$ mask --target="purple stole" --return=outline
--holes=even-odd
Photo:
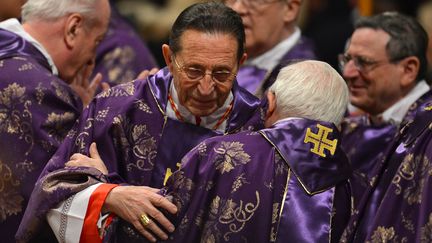
[[[31,201],[18,233],[19,238],[28,240],[33,239],[44,223],[47,210],[82,189],[73,177],[69,177],[76,187],[58,188],[58,190],[43,188],[43,184],[57,176],[61,171],[81,173],[86,177],[92,174],[91,170],[85,168],[73,169],[64,169],[57,173],[49,173],[62,168],[72,154],[76,152],[88,154],[88,148],[92,142],[96,142],[102,159],[111,173],[107,176],[95,176],[100,180],[112,183],[123,183],[161,188],[166,177],[178,168],[178,164],[183,156],[194,146],[206,138],[221,135],[219,132],[177,121],[165,116],[168,92],[172,77],[166,67],[154,75],[145,80],[139,80],[119,85],[99,94],[84,112],[59,149],[44,169],[32,195]],[[233,109],[227,121],[227,134],[245,130],[262,128],[264,109],[260,100],[234,84],[233,88],[234,100]],[[131,226],[125,225],[126,235]],[[83,187],[89,186],[85,180]],[[56,191],[55,196],[50,191]]]
[[[96,63],[94,71],[94,75],[99,72],[103,75],[103,82],[107,82],[111,86],[135,80],[140,72],[147,69],[148,70],[158,66],[152,54],[147,46],[142,39],[118,12],[113,6],[111,9],[111,16],[108,30],[104,39],[97,48],[96,57]]]
[[[67,84],[51,73],[51,69],[47,61],[40,51],[36,49],[33,45],[14,33],[0,29],[0,203],[0,228],[1,242],[14,242],[14,236],[22,217],[37,178],[49,159],[55,152],[80,113],[82,109],[81,101]]]
[[[372,173],[376,178],[371,186],[367,188],[353,214],[341,240],[343,242],[362,242],[376,240],[390,242],[394,241],[417,242],[430,242],[432,238],[430,233],[432,228],[432,198],[431,194],[432,170],[432,134],[431,130],[432,118],[432,103],[431,92],[429,91],[413,105],[407,121],[402,124],[402,128],[397,132],[396,137],[390,144],[382,160],[377,163]]]

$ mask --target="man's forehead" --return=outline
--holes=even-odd
[[[179,43],[181,48],[181,52],[193,52],[191,53],[205,52],[220,53],[218,52],[229,53],[236,53],[238,44],[236,38],[229,33],[219,32],[208,32],[193,30],[188,30],[181,35]]]

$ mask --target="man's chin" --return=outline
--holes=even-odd
[[[217,107],[215,108],[216,107],[209,108],[211,107],[188,107],[188,109],[193,115],[203,117],[208,116],[214,113],[217,109]]]

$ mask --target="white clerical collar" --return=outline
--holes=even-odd
[[[29,42],[41,52],[47,60],[51,68],[52,73],[57,76],[58,76],[58,70],[55,65],[51,57],[43,46],[29,34],[26,32],[20,23],[17,18],[13,18],[0,22],[0,28],[1,28],[14,33],[25,39],[25,40]]]
[[[382,120],[386,122],[390,122],[396,125],[400,124],[408,111],[411,105],[417,100],[424,94],[430,90],[429,85],[423,80],[418,82],[414,88],[404,97],[389,108],[377,117],[382,117]]]
[[[296,26],[294,32],[287,38],[275,46],[271,49],[257,57],[249,59],[245,62],[245,65],[249,65],[256,66],[262,69],[269,71],[273,70],[278,64],[282,58],[299,40],[301,36],[301,30]]]
[[[291,120],[293,120],[304,119],[300,117],[286,117],[288,118],[284,118],[277,121],[272,124],[275,125],[276,125],[276,124]]]
[[[200,117],[200,121],[199,126],[214,130],[214,128],[220,121],[232,104],[233,100],[233,95],[231,91],[224,104],[214,112],[210,115],[205,117]],[[170,93],[172,100],[176,107],[175,108],[180,112],[181,116],[184,120],[186,122],[193,124],[197,124],[196,117],[185,107],[181,105],[179,101],[177,92],[174,85],[174,81],[172,81],[170,85]],[[166,110],[167,116],[173,119],[179,120],[170,102],[168,102]],[[222,123],[219,124],[215,130],[222,132],[226,132],[225,131],[227,124],[228,119],[224,119]],[[230,117],[227,113],[226,118]]]

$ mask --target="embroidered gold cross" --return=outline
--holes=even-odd
[[[171,169],[172,168],[167,168],[163,184],[165,186],[168,179],[173,173]],[[180,163],[176,163],[176,165],[178,168],[179,170],[181,165]]]
[[[324,150],[326,149],[330,151],[331,155],[334,155],[336,148],[337,143],[337,139],[331,140],[328,139],[328,134],[332,132],[334,130],[333,129],[317,124],[318,131],[317,135],[313,133],[310,128],[307,128],[306,137],[305,135],[304,143],[311,143],[314,145],[312,149],[310,151],[322,157],[326,157]]]
[[[429,111],[431,111],[432,109],[432,105],[430,105],[426,107],[425,106],[424,110]]]

